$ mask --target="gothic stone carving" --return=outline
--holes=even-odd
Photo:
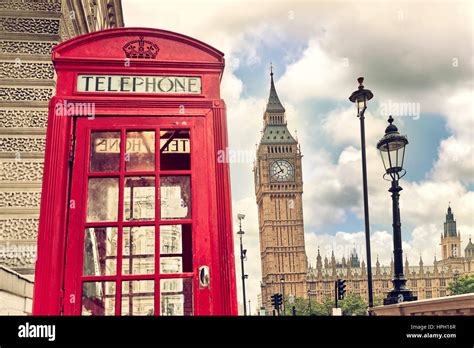
[[[6,265],[7,267],[18,268],[25,268],[34,269],[36,258],[36,244],[31,243],[25,244],[13,244],[8,242],[6,243],[0,243],[0,264]]]
[[[45,128],[47,124],[47,110],[36,110],[14,109],[0,109],[0,127],[7,128],[30,127],[41,128]]]
[[[0,9],[11,10],[35,11],[56,12],[60,12],[61,8],[61,1],[59,0],[2,0],[0,3]]]
[[[7,218],[3,219],[0,219],[0,240],[37,240],[37,235],[39,220],[38,218]]]
[[[0,138],[0,152],[45,152],[45,138],[23,138],[17,137],[15,138]]]
[[[13,208],[17,207],[26,208],[39,208],[40,204],[41,192],[36,192],[0,192],[0,208]]]
[[[49,101],[53,94],[53,88],[27,88],[5,87],[0,87],[0,101]]]
[[[20,160],[18,161],[4,161],[0,162],[0,182],[41,182],[42,178],[43,168],[43,162],[29,162]]]
[[[58,43],[56,42],[38,42],[2,40],[0,42],[0,53],[17,54],[31,54],[50,55],[53,47]]]
[[[0,62],[0,78],[25,79],[54,79],[54,71],[52,63],[29,63],[19,61],[21,62]]]
[[[16,33],[25,33],[48,34],[57,35],[59,31],[59,19],[30,18],[12,17],[0,17],[0,31]]]

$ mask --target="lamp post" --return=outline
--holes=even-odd
[[[308,289],[308,300],[309,312],[309,316],[311,316],[311,289]]]
[[[239,226],[239,230],[237,233],[240,237],[240,250],[241,268],[242,288],[243,298],[243,302],[244,316],[247,316],[246,301],[245,278],[246,280],[247,276],[245,275],[244,266],[244,262],[246,259],[246,249],[243,249],[243,244],[242,237],[244,233],[242,229],[242,221],[245,217],[245,215],[243,214],[238,214]]]
[[[405,148],[408,143],[406,136],[400,135],[396,126],[392,124],[394,119],[390,116],[388,120],[389,125],[385,131],[385,135],[381,138],[377,144],[377,148],[380,152],[385,169],[384,179],[391,182],[391,187],[388,191],[392,193],[393,229],[394,277],[392,280],[393,284],[393,288],[384,300],[384,305],[417,300],[417,297],[405,286],[406,282],[403,271],[402,243],[400,214],[399,203],[399,194],[402,189],[399,185],[399,179],[405,175],[406,171],[403,167]]]
[[[284,285],[284,281],[285,279],[283,275],[282,275],[280,279],[280,283],[282,296],[282,315],[285,315],[285,300]]]
[[[370,226],[369,219],[368,196],[367,179],[366,158],[365,131],[364,114],[367,107],[367,101],[373,98],[373,94],[370,90],[364,89],[363,82],[364,78],[360,76],[357,80],[359,84],[358,90],[354,91],[349,98],[350,101],[356,104],[357,110],[357,115],[360,120],[361,146],[362,158],[363,193],[364,199],[364,209],[365,231],[367,262],[368,297],[368,304],[369,308],[373,306],[372,275],[370,240]]]

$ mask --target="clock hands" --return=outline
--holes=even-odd
[[[280,171],[274,174],[279,174],[283,172],[284,172],[284,170],[280,165],[278,161],[276,162],[275,162],[278,167],[279,167]]]
[[[279,163],[277,161],[276,163],[279,168],[280,168],[280,172],[283,171],[283,170]]]
[[[291,167],[286,161],[275,161],[273,164],[273,175],[278,178],[281,179],[285,178],[289,176],[292,168]],[[276,169],[278,168],[279,170]]]

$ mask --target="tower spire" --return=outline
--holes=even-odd
[[[270,71],[271,80],[270,93],[266,109],[266,112],[271,113],[284,113],[285,109],[280,101],[278,96],[276,90],[273,77],[273,67],[271,63],[270,66]]]

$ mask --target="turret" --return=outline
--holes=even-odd
[[[419,274],[422,275],[424,274],[423,262],[422,257],[420,254],[419,269]]]

